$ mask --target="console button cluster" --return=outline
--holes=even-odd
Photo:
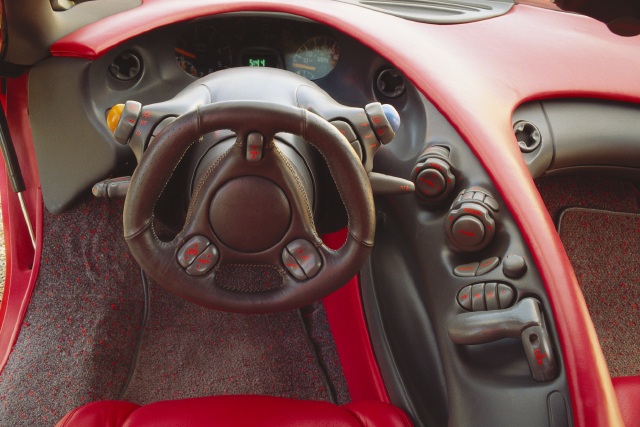
[[[211,270],[216,264],[219,258],[219,253],[215,245],[211,244],[207,238],[203,236],[197,235],[187,241],[179,250],[177,256],[177,261],[188,274],[196,276],[200,276],[205,274]]]
[[[318,272],[322,265],[322,261],[320,255],[315,247],[309,242],[303,239],[298,239],[288,244],[282,253],[282,259],[285,266],[290,273],[297,279],[302,280],[314,277]]]
[[[489,283],[479,283],[466,286],[459,291],[457,298],[459,305],[464,309],[468,311],[482,311],[502,309],[512,306],[515,301],[515,291],[510,285],[503,283],[491,282]]]

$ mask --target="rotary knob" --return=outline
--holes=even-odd
[[[491,243],[495,234],[496,223],[494,217],[499,210],[499,204],[488,191],[479,187],[472,187],[461,192],[453,203],[446,220],[445,229],[451,244],[456,248],[465,252],[473,252],[484,248]]]
[[[429,204],[438,202],[446,198],[453,190],[456,180],[449,158],[449,153],[448,149],[442,146],[431,146],[420,157],[413,171],[411,179],[415,183],[416,189],[415,193],[420,201]]]

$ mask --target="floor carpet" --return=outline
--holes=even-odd
[[[72,408],[94,400],[117,398],[125,385],[138,336],[143,307],[140,271],[123,241],[122,220],[122,202],[88,199],[76,207],[60,215],[44,214],[44,243],[40,273],[19,336],[5,368],[0,376],[0,426],[51,426]]]
[[[164,399],[223,394],[257,393],[266,395],[348,402],[349,394],[322,305],[318,304],[299,310],[271,315],[241,315],[211,311],[178,299],[149,281],[145,298],[143,276],[124,243],[122,225],[122,202],[88,198],[67,212],[58,215],[44,214],[44,243],[40,274],[16,344],[0,377],[0,426],[52,426],[71,409],[95,400],[124,398],[140,403]]]
[[[560,220],[559,233],[574,268],[599,337],[600,342],[612,376],[640,375],[640,215],[575,208],[564,210]]]
[[[144,333],[133,376],[123,399],[143,404],[160,400],[223,394],[256,394],[314,400],[333,400],[326,376],[320,366],[299,310],[266,315],[247,315],[221,312],[207,309],[179,299],[151,282],[151,309]]]
[[[556,219],[560,235],[581,287],[612,376],[640,375],[640,214],[640,193],[631,183],[608,178],[590,177],[552,177],[538,180],[537,185],[551,215]]]

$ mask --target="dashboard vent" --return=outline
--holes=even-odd
[[[508,12],[514,4],[514,0],[470,0],[466,1],[444,0],[337,0],[346,3],[353,4],[413,21],[440,24],[449,24],[473,22],[500,16]]]
[[[136,79],[141,75],[142,69],[142,59],[135,52],[126,51],[117,56],[109,66],[109,71],[114,78],[123,81],[130,81]]]

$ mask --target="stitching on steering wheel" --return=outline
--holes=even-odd
[[[274,149],[274,154],[283,161],[288,170],[293,177],[297,187],[300,190],[304,197],[305,207],[305,211],[307,216],[307,220],[310,221],[310,224],[314,224],[312,212],[311,211],[309,198],[306,191],[292,165],[286,157],[282,153],[277,147],[274,141],[271,142],[273,151]],[[313,233],[314,237],[318,238],[317,233],[314,225]]]
[[[198,198],[203,187],[206,181],[213,172],[216,167],[221,163],[223,159],[227,157],[231,151],[233,147],[233,145],[219,156],[213,164],[208,168],[203,176],[198,183],[197,187],[195,189],[185,220],[185,225],[190,221],[195,203]]]

